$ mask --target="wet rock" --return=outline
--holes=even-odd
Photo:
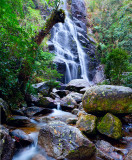
[[[76,126],[82,131],[88,134],[95,134],[96,130],[97,117],[93,115],[87,114],[89,115],[84,115],[80,116],[78,122],[77,120]]]
[[[132,114],[130,114],[125,116],[121,119],[126,123],[132,123]]]
[[[67,124],[74,124],[72,125],[76,124],[76,123],[78,119],[79,118],[68,118],[66,121]]]
[[[27,126],[31,124],[30,119],[24,116],[11,116],[13,117],[9,117],[7,120],[7,124],[11,126],[20,127]]]
[[[61,99],[60,103],[62,110],[72,110],[74,108],[76,108],[74,107],[78,105],[77,104],[75,100],[70,96],[67,95],[67,96]]]
[[[97,128],[100,133],[112,138],[116,139],[120,139],[122,136],[122,124],[120,120],[115,116],[109,113],[107,113],[102,119],[100,123],[98,124]]]
[[[60,96],[56,93],[52,92],[50,93],[50,97],[54,99],[59,98],[60,100]]]
[[[23,110],[21,109],[12,109],[11,111],[13,115],[25,116],[24,115]]]
[[[38,89],[36,90],[44,96],[48,96],[50,88],[48,85],[48,84],[47,80],[46,82],[43,82],[31,85],[36,89]]]
[[[82,102],[78,105],[78,109],[81,110],[83,109]]]
[[[57,104],[56,103],[53,99],[49,97],[45,97],[41,96],[39,102],[38,101],[39,106],[47,108],[52,108],[50,109],[54,108],[57,108]]]
[[[48,155],[55,158],[56,159],[62,159],[67,158],[70,160],[76,159],[77,160],[87,159],[92,156],[95,152],[95,147],[93,143],[83,136],[79,130],[75,127],[69,126],[62,122],[58,121],[54,121],[47,124],[40,130],[38,138],[38,144],[45,149]]]
[[[91,87],[86,87],[88,88],[84,88],[80,90],[80,93],[83,94]]]
[[[122,159],[122,156],[120,155],[116,152],[115,153],[115,148],[109,143],[103,140],[99,140],[99,142],[98,140],[96,144],[97,150],[96,155],[104,160],[116,160],[114,159],[118,160]]]
[[[48,113],[52,113],[52,110],[47,108],[42,108],[34,106],[32,107],[28,107],[28,108],[24,110],[25,115],[29,117],[36,116],[40,115],[40,114],[44,115]]]
[[[83,22],[86,24],[87,22],[86,17],[86,13],[85,2],[82,0],[72,0],[72,8],[71,6],[72,17],[74,17]]]
[[[75,80],[71,80],[68,84],[66,88],[66,89],[71,91],[80,92],[80,90],[86,87],[89,87],[90,86],[89,82],[83,79],[73,79]]]
[[[103,113],[109,113],[107,112],[119,114],[120,113],[132,113],[132,106],[131,108],[132,102],[132,89],[128,87],[121,86],[105,85],[102,85],[98,86],[94,86],[88,89],[85,93],[83,99],[83,107],[86,112],[91,113],[98,113],[96,112]]]
[[[70,96],[71,97],[78,103],[82,102],[82,100],[83,94],[82,94],[75,92],[72,92],[66,96]]]
[[[31,159],[34,160],[47,160],[46,157],[42,156],[44,155],[38,154],[36,155]]]
[[[124,160],[132,160],[132,148],[128,153]]]
[[[83,110],[82,110],[78,112],[77,116],[79,117],[83,115],[88,115],[88,113],[87,113]]]
[[[75,108],[75,109],[72,110],[72,114],[77,115],[80,110]]]
[[[13,140],[9,134],[9,133],[8,129],[3,126],[0,126],[0,136],[1,134],[0,139],[0,154],[1,160],[12,160],[15,147],[14,141]]]
[[[7,103],[1,98],[0,99],[0,104],[1,118],[1,123],[5,123],[7,118],[10,114],[9,107]]]
[[[54,93],[57,93],[60,97],[61,98],[62,98],[68,95],[69,93],[69,91],[67,90],[58,90]]]
[[[15,143],[17,147],[24,147],[30,145],[33,141],[33,139],[27,134],[23,131],[19,129],[18,129],[11,131],[10,134],[12,137],[13,138],[17,141]]]

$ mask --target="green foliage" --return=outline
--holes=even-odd
[[[38,47],[34,40],[35,35],[36,35],[45,23],[41,15],[39,10],[34,9],[36,8],[35,3],[42,3],[41,0],[34,1],[32,0],[1,0],[0,3],[0,95],[11,104],[18,105],[24,102],[25,94],[30,92],[34,92],[31,85],[34,81],[35,76],[42,77],[45,79],[49,79],[56,78],[60,75],[55,74],[55,68],[53,62],[52,62],[54,57],[53,54],[43,51],[42,46]],[[55,0],[54,3],[47,1],[49,6],[54,8],[59,4],[59,0]],[[49,72],[50,74],[48,78]]]
[[[128,53],[121,49],[117,48],[115,49],[113,49],[112,52],[110,52],[103,60],[102,58],[102,63],[106,64],[105,65],[105,70],[106,78],[108,78],[112,84],[121,84],[121,83],[123,72],[127,71],[127,69],[129,65],[128,59],[129,59]]]

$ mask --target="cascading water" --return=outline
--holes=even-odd
[[[63,5],[60,7],[63,7],[63,10],[65,10],[66,17],[65,22],[64,24],[60,23],[55,25],[52,30],[51,34],[51,38],[49,42],[48,43],[49,46],[52,46],[52,52],[56,54],[55,61],[58,65],[58,63],[63,64],[63,67],[65,67],[65,71],[61,71],[64,75],[65,76],[63,82],[66,83],[67,83],[73,79],[83,78],[84,79],[88,81],[88,67],[86,63],[87,60],[88,62],[87,56],[83,49],[82,48],[81,44],[78,39],[78,35],[77,28],[76,24],[71,20],[68,12],[66,8],[67,8],[67,1],[65,0],[63,1]],[[62,70],[62,67],[61,68]]]

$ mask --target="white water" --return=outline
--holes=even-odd
[[[65,83],[67,83],[73,79],[82,78],[88,81],[88,72],[86,64],[86,61],[88,61],[88,59],[86,59],[86,55],[82,48],[80,43],[77,37],[77,31],[76,29],[77,27],[73,21],[71,20],[67,10],[67,1],[65,0],[63,0],[63,5],[61,5],[61,9],[62,7],[64,11],[65,9],[66,17],[65,22],[64,24],[60,23],[54,26],[52,32],[53,36],[49,42],[48,43],[49,45],[53,44],[55,49],[54,50],[53,52],[56,54],[55,62],[62,62],[64,63],[66,68],[65,79]],[[73,42],[74,43],[74,47],[76,48],[73,49]],[[76,50],[75,52],[74,49]]]

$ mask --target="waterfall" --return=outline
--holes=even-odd
[[[79,34],[77,30],[78,27],[73,21],[70,17],[70,16],[67,10],[67,2],[68,1],[64,0],[62,5],[61,6],[65,11],[66,17],[65,22],[64,24],[60,23],[56,24],[53,28],[51,32],[51,38],[48,43],[50,52],[51,52],[55,53],[56,56],[54,62],[58,65],[62,64],[61,65],[59,70],[62,70],[61,73],[64,74],[64,78],[63,82],[66,83],[67,83],[73,79],[77,79],[81,78],[86,80],[89,81],[88,76],[88,67],[87,63],[88,59],[86,54],[84,50],[83,49],[82,44],[80,43],[78,38]]]

